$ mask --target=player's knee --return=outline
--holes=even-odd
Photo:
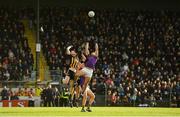
[[[63,84],[68,84],[69,82],[69,76],[66,76],[62,81]]]
[[[62,82],[64,84],[68,84],[68,81],[65,79],[63,79]]]
[[[95,95],[93,95],[93,99],[95,99]]]
[[[84,93],[83,95],[83,99],[86,99],[87,98],[87,94]]]
[[[94,101],[95,98],[95,95],[93,93],[91,97]]]

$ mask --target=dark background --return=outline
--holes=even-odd
[[[78,7],[101,8],[123,8],[140,9],[152,9],[154,10],[163,9],[180,10],[180,0],[40,0],[40,5],[43,6],[63,6],[74,7]],[[27,6],[36,7],[37,5],[37,0],[0,0],[0,6],[7,6],[20,7]]]

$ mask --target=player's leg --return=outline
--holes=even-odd
[[[88,86],[87,91],[87,96],[89,96],[90,97],[88,107],[86,110],[89,112],[93,112],[92,111],[90,108],[93,102],[94,102],[95,96],[91,89],[90,90]]]
[[[80,85],[77,85],[75,88],[75,93],[76,91],[75,96],[75,104],[77,108],[79,104],[80,91]]]
[[[89,83],[91,79],[90,77],[85,77],[84,82],[82,89],[82,93],[84,93],[89,84]]]
[[[74,83],[75,73],[73,71],[69,70],[69,73],[68,71],[70,78],[69,84],[70,86],[70,91],[69,89],[70,93],[69,100],[71,108],[72,107],[73,107],[74,91]]]
[[[70,79],[70,77],[68,76],[64,76],[66,77],[62,80],[63,84],[68,84]]]
[[[70,95],[69,99],[70,103],[70,106],[73,107],[73,103],[74,95],[74,80],[70,80],[69,85],[70,83]]]
[[[85,74],[84,77],[84,83],[82,89],[82,93],[84,93],[84,92],[88,86],[90,81],[93,74],[93,70],[85,67],[85,68],[82,69],[82,72],[83,70]]]
[[[85,68],[84,68],[81,70],[76,72],[75,76],[77,77],[86,76],[87,72]],[[90,80],[89,81],[87,77],[87,80],[86,77],[84,83],[87,83],[83,85],[85,86],[82,87],[82,93],[84,93],[84,92],[87,87],[88,83]]]
[[[86,104],[87,98],[87,91],[85,91],[83,95],[82,102],[82,108],[81,112],[85,112],[85,108],[84,110]]]

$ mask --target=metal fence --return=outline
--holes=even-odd
[[[62,79],[63,75],[61,70],[45,70],[44,74],[45,73],[44,77],[45,76],[44,80],[45,79],[47,81],[49,81],[58,82]]]
[[[11,75],[10,78],[5,79],[0,81],[0,87],[6,86],[9,87],[13,87],[11,88],[16,87],[26,87],[27,85],[31,85],[31,87],[35,86],[36,76],[36,71],[30,71],[32,72],[25,75],[22,75],[11,78]]]

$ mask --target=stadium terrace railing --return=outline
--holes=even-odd
[[[49,81],[58,82],[62,79],[63,75],[61,70],[45,70],[44,75],[45,73],[44,77],[45,75],[44,80]]]

